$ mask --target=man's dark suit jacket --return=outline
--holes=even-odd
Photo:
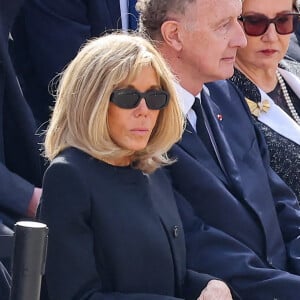
[[[32,113],[21,92],[11,60],[8,51],[8,42],[9,32],[15,16],[23,1],[19,0],[12,1],[8,0],[0,0],[0,95],[0,178],[1,182],[0,187],[0,217],[6,225],[13,226],[15,221],[25,216],[27,212],[29,202],[32,196],[34,186],[40,186],[41,180],[40,160],[37,141],[35,134],[36,128]]]
[[[108,30],[122,28],[120,12],[119,0],[28,0],[25,3],[14,25],[12,33],[14,40],[12,51],[15,65],[25,97],[29,104],[37,121],[38,125],[48,121],[52,107],[54,103],[54,99],[48,91],[50,81],[74,58],[82,44],[88,39],[95,37]]]
[[[209,272],[230,283],[243,299],[282,299],[297,300],[300,295],[300,276],[292,274],[300,274],[300,212],[297,199],[284,183],[269,167],[267,149],[262,136],[252,124],[251,117],[243,99],[230,82],[222,81],[208,85],[211,97],[204,91],[201,96],[208,100],[208,117],[220,154],[224,171],[208,152],[200,139],[188,123],[181,142],[174,146],[170,154],[179,160],[169,168],[176,189],[188,202],[178,201],[186,235],[188,264],[190,268],[203,272]],[[201,226],[200,217],[208,226]]]

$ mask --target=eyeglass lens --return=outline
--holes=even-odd
[[[251,36],[258,36],[264,34],[267,30],[270,24],[273,23],[278,34],[289,34],[293,32],[296,28],[296,27],[299,22],[299,14],[293,13],[287,14],[281,14],[272,19],[270,19],[263,15],[257,14],[241,16],[240,19],[243,23],[244,29],[246,33]]]
[[[169,100],[169,93],[163,90],[150,90],[142,93],[134,89],[119,89],[121,90],[116,90],[111,94],[110,101],[112,102],[121,108],[127,109],[131,109],[137,107],[142,99],[145,99],[146,104],[149,109],[153,110],[157,110],[161,109],[167,105]]]

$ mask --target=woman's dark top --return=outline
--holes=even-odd
[[[273,169],[292,189],[300,201],[300,145],[281,135],[265,124],[259,121],[257,117],[253,116],[254,123],[264,134],[270,153],[270,164]],[[239,70],[235,69],[234,75],[230,80],[234,82],[237,87],[241,90],[245,97],[256,102],[261,102],[261,96],[259,90],[253,82],[251,81],[243,74]],[[282,104],[283,95],[281,95],[281,90],[279,86],[277,86],[274,91],[269,94],[273,101],[283,109],[286,113],[290,114],[288,108]],[[288,91],[296,110],[300,113],[300,102],[298,98],[288,85],[286,82],[286,84]]]
[[[116,167],[95,159],[78,149],[70,148],[64,151],[53,160],[45,173],[41,209],[41,219],[49,226],[49,240],[45,279],[49,300],[87,299],[92,300],[119,299],[168,300],[182,298],[195,299],[185,293],[184,285],[191,277],[196,283],[198,296],[208,280],[207,276],[202,282],[198,273],[186,271],[184,235],[172,188],[164,172],[159,170],[150,175],[145,175],[141,171],[128,167]]]

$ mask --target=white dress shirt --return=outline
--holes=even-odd
[[[199,94],[195,96],[193,95],[182,87],[181,85],[176,82],[175,81],[175,86],[180,103],[181,108],[184,114],[187,118],[194,129],[196,132],[196,125],[197,117],[195,112],[192,108],[193,105],[195,100],[195,97],[199,98],[201,103],[201,96],[200,92]],[[209,93],[208,89],[204,85],[203,90],[204,88],[205,92]]]

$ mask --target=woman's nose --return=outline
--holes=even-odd
[[[142,98],[140,102],[136,108],[136,111],[140,114],[147,114],[149,111],[149,109],[144,98]]]
[[[275,25],[276,24],[272,23],[268,26],[267,30],[263,35],[262,39],[265,40],[277,40],[278,38],[278,34],[276,30]]]

